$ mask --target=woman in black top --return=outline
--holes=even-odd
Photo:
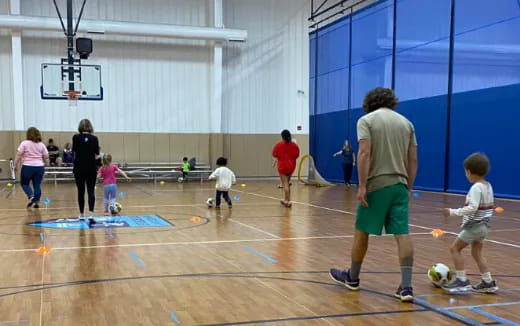
[[[88,195],[89,217],[89,224],[95,223],[93,218],[94,214],[95,198],[95,188],[97,173],[96,159],[99,154],[99,145],[98,138],[92,134],[94,131],[92,124],[87,118],[80,121],[78,129],[79,133],[73,136],[72,150],[74,154],[74,166],[73,170],[77,187],[78,195],[78,202],[80,213],[80,218],[84,217],[85,195],[85,184],[86,186]]]
[[[350,186],[351,177],[352,177],[353,168],[356,163],[356,156],[348,140],[345,141],[343,148],[339,151],[333,155],[335,157],[341,155],[343,158],[342,166],[344,175],[344,182],[347,187]]]

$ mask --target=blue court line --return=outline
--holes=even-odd
[[[170,312],[170,314],[169,314],[171,319],[177,324],[180,324],[180,322],[178,318],[174,312]]]
[[[145,268],[145,265],[140,259],[135,252],[131,251],[133,252],[129,252],[129,254],[134,260],[141,268]]]
[[[44,234],[42,231],[40,234],[40,238],[41,242],[44,242]]]
[[[265,254],[264,254],[249,247],[245,246],[241,246],[242,248],[251,253],[261,257],[267,260],[271,263],[273,264],[277,263],[277,260],[270,257]]]
[[[447,307],[443,309],[450,310],[469,309],[475,308],[494,307],[507,306],[516,305],[520,305],[520,301],[515,301],[517,302],[506,302],[490,304],[485,304],[461,306]]]
[[[459,321],[466,325],[477,326],[484,326],[485,324],[479,322],[467,317],[454,312],[442,307],[436,305],[429,302],[416,297],[415,296],[414,301],[415,303],[419,304],[424,307],[432,310],[433,311],[443,315]]]
[[[106,229],[105,232],[111,239],[114,239],[115,237],[113,233],[108,229]]]
[[[511,326],[520,326],[520,324],[515,323],[508,320],[495,315],[481,310],[477,308],[470,308],[471,311],[501,323],[504,324]]]

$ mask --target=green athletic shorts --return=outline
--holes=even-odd
[[[409,233],[408,216],[409,192],[407,186],[403,184],[396,184],[367,193],[368,208],[358,204],[356,220],[356,229],[374,235],[381,235],[384,226],[386,234],[392,234],[396,235]]]

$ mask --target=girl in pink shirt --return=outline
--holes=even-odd
[[[105,154],[103,157],[103,166],[99,169],[98,174],[98,178],[103,178],[104,190],[104,214],[107,215],[109,214],[109,207],[112,207],[115,203],[117,191],[117,183],[116,172],[118,172],[122,175],[129,180],[129,178],[125,172],[121,170],[118,166],[111,164],[112,160],[112,156],[109,154]]]
[[[27,130],[26,136],[26,140],[22,141],[18,148],[14,165],[17,172],[20,162],[22,163],[21,176],[21,184],[24,191],[29,199],[28,208],[34,205],[34,208],[39,208],[39,203],[41,196],[41,185],[45,171],[44,168],[46,161],[48,164],[49,155],[46,146],[41,142],[42,138],[40,132],[36,127],[32,127]],[[30,186],[31,181],[34,191]]]

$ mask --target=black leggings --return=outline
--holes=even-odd
[[[353,164],[343,164],[344,179],[344,183],[346,184],[350,184],[350,181],[352,176],[353,168]]]
[[[78,202],[80,213],[82,214],[84,213],[85,199],[85,184],[87,191],[88,195],[88,199],[89,211],[92,212],[94,211],[95,203],[95,187],[97,175],[96,171],[89,171],[87,172],[83,171],[75,172],[75,179],[77,188],[78,196]]]

